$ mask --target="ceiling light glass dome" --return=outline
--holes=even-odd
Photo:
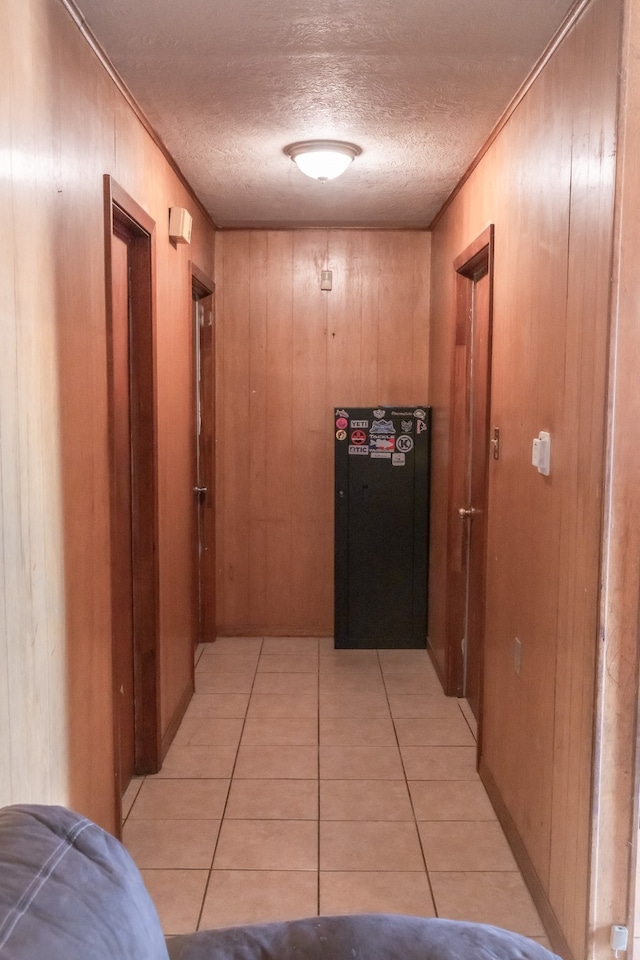
[[[285,152],[296,164],[303,174],[311,178],[323,181],[334,179],[344,173],[354,158],[361,153],[361,149],[354,144],[338,141],[315,140],[311,141],[297,142],[286,147]]]

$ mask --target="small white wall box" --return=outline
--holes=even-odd
[[[177,243],[185,243],[189,244],[191,240],[192,224],[192,217],[186,209],[177,207],[173,207],[169,209],[169,239]]]
[[[620,925],[612,925],[611,930],[610,945],[617,959],[619,951],[627,952],[628,946],[628,930],[626,926]]]
[[[549,432],[541,431],[538,437],[533,440],[532,457],[532,465],[537,467],[539,473],[545,476],[550,475],[550,459],[551,437]]]

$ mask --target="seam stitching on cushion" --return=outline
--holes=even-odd
[[[16,904],[11,909],[4,923],[0,925],[0,950],[4,947],[19,921],[23,916],[44,884],[49,878],[58,864],[72,847],[79,836],[86,828],[94,825],[88,820],[84,820],[74,826],[64,837],[26,888]]]

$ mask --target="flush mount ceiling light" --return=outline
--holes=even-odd
[[[296,164],[305,175],[323,182],[335,178],[344,173],[353,159],[362,152],[360,148],[354,144],[339,141],[321,140],[315,140],[293,143],[286,147],[284,151]]]

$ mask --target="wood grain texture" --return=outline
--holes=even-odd
[[[14,0],[2,5],[1,22],[3,172],[0,189],[11,220],[3,235],[0,299],[2,306],[1,409],[2,625],[0,629],[0,683],[9,696],[0,699],[10,718],[0,728],[0,804],[24,800],[67,803],[114,830],[111,664],[108,433],[102,176],[110,172],[158,224],[158,392],[163,398],[158,414],[159,499],[162,516],[160,543],[163,727],[178,709],[189,672],[184,621],[188,607],[179,593],[182,560],[187,551],[182,531],[175,528],[173,508],[183,502],[184,467],[174,446],[188,402],[179,391],[191,350],[189,255],[211,272],[214,231],[77,29],[67,11],[55,0]],[[194,212],[193,242],[188,250],[172,248],[168,240],[168,207],[181,204]]]
[[[430,237],[426,233],[394,231],[303,230],[299,231],[224,231],[217,234],[218,532],[218,633],[329,635],[333,629],[333,405],[374,405],[380,402],[425,403],[427,384]],[[320,292],[320,270],[333,270],[333,290]]]
[[[544,897],[576,959],[586,955],[589,926],[591,804],[593,731],[598,633],[599,548],[601,528],[608,322],[607,287],[611,260],[617,67],[620,3],[593,0],[562,41],[474,171],[438,221],[433,234],[432,315],[441,321],[431,327],[430,401],[434,409],[432,523],[429,634],[437,667],[445,671],[443,547],[446,543],[449,396],[455,314],[453,259],[492,221],[495,225],[494,325],[490,427],[501,428],[501,457],[489,467],[486,635],[482,762],[497,790]],[[552,474],[544,479],[531,465],[531,443],[541,429],[552,432]],[[514,671],[514,638],[522,642],[521,676]]]
[[[640,391],[638,387],[638,361],[640,357],[640,285],[638,281],[638,256],[640,249],[640,185],[636,171],[640,147],[640,9],[637,2],[626,2],[621,57],[621,77],[617,175],[607,417],[608,434],[605,467],[605,512],[602,547],[603,577],[600,641],[597,649],[599,693],[596,709],[596,736],[595,779],[598,801],[593,810],[591,938],[588,957],[607,957],[607,936],[611,923],[627,924],[635,939],[632,957],[640,957],[639,920],[640,893],[638,827],[639,806],[638,699],[640,596],[640,512],[637,505],[640,480]],[[605,296],[605,291],[591,288],[592,295]]]

